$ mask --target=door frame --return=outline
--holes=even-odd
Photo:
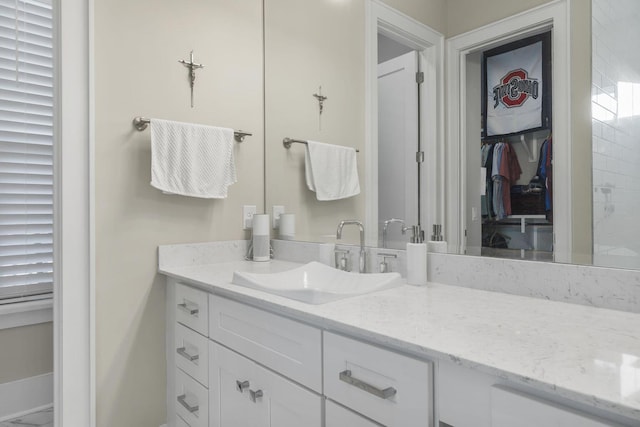
[[[424,72],[424,83],[420,85],[420,121],[422,125],[419,137],[425,156],[424,169],[421,178],[422,224],[442,223],[444,212],[443,182],[444,174],[444,148],[443,144],[444,114],[440,113],[444,111],[443,97],[444,91],[444,36],[431,28],[377,0],[366,2],[365,15],[366,19],[365,50],[365,161],[366,168],[365,187],[365,228],[367,245],[377,246],[378,202],[377,190],[378,180],[377,170],[378,160],[377,146],[378,136],[377,37],[379,33],[418,51],[419,68]]]
[[[93,66],[92,60],[93,32],[93,0],[54,0],[55,22],[55,66],[54,185],[54,294],[53,298],[54,362],[54,426],[59,427],[80,427],[95,426],[95,324],[94,317],[95,309],[93,192]]]
[[[569,44],[570,20],[568,0],[557,0],[471,31],[447,40],[447,101],[447,155],[446,218],[452,218],[444,224],[449,253],[463,254],[465,250],[465,223],[466,201],[461,195],[465,194],[466,170],[466,97],[466,55],[533,34],[544,28],[552,27],[552,51],[553,135],[556,142],[553,146],[554,154],[554,185],[553,189],[554,219],[554,261],[571,262],[572,237],[571,222],[572,201],[570,196],[572,170],[571,166],[570,89],[570,53]]]

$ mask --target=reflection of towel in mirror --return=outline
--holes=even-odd
[[[202,198],[227,198],[227,187],[237,181],[233,154],[234,142],[232,129],[154,119],[151,122],[152,172],[151,185],[167,193]]]
[[[316,142],[308,141],[305,150],[305,175],[308,188],[316,193],[317,200],[336,200],[351,197],[360,193],[360,189],[357,168],[356,150],[352,148]]]

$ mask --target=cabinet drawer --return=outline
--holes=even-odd
[[[536,427],[540,426],[551,427],[622,427],[618,424],[593,417],[562,406],[500,386],[492,386],[491,391],[491,427]]]
[[[180,323],[192,329],[205,336],[208,336],[208,320],[207,293],[203,291],[179,283],[175,285],[176,315],[176,320]]]
[[[210,337],[214,340],[306,386],[321,393],[321,331],[313,327],[270,313],[214,295],[210,295]]]
[[[327,399],[325,409],[326,427],[378,427],[381,425],[362,417],[362,416],[342,407]]]
[[[278,427],[322,427],[322,413],[321,396],[310,391],[276,374],[248,359],[212,341],[210,347],[211,360],[210,373],[210,383],[212,387],[210,391],[211,427],[247,426],[256,425]]]
[[[175,323],[175,364],[186,373],[208,388],[208,339],[205,337],[178,323]]]
[[[432,363],[421,361],[367,344],[330,333],[324,333],[324,376],[325,396],[366,416],[389,427],[433,426],[433,406]]]
[[[206,388],[179,369],[176,369],[175,378],[175,387],[174,392],[176,412],[177,416],[182,419],[191,427],[207,427],[209,414],[208,407],[208,391]]]

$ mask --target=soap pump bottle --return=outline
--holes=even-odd
[[[447,253],[447,242],[443,240],[442,231],[442,224],[433,224],[433,231],[431,237],[431,239],[428,243],[428,251],[434,253]]]
[[[412,235],[410,243],[407,243],[406,253],[407,265],[407,283],[413,285],[427,285],[427,246],[424,240],[424,232],[419,224],[411,227]]]

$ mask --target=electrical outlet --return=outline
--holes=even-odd
[[[279,219],[281,214],[285,213],[285,207],[281,205],[275,205],[273,206],[272,207],[272,228],[274,229],[278,229],[279,227]]]
[[[247,230],[252,229],[252,221],[253,217],[256,213],[256,206],[254,205],[245,205],[243,206],[242,217],[242,224],[243,230]]]

